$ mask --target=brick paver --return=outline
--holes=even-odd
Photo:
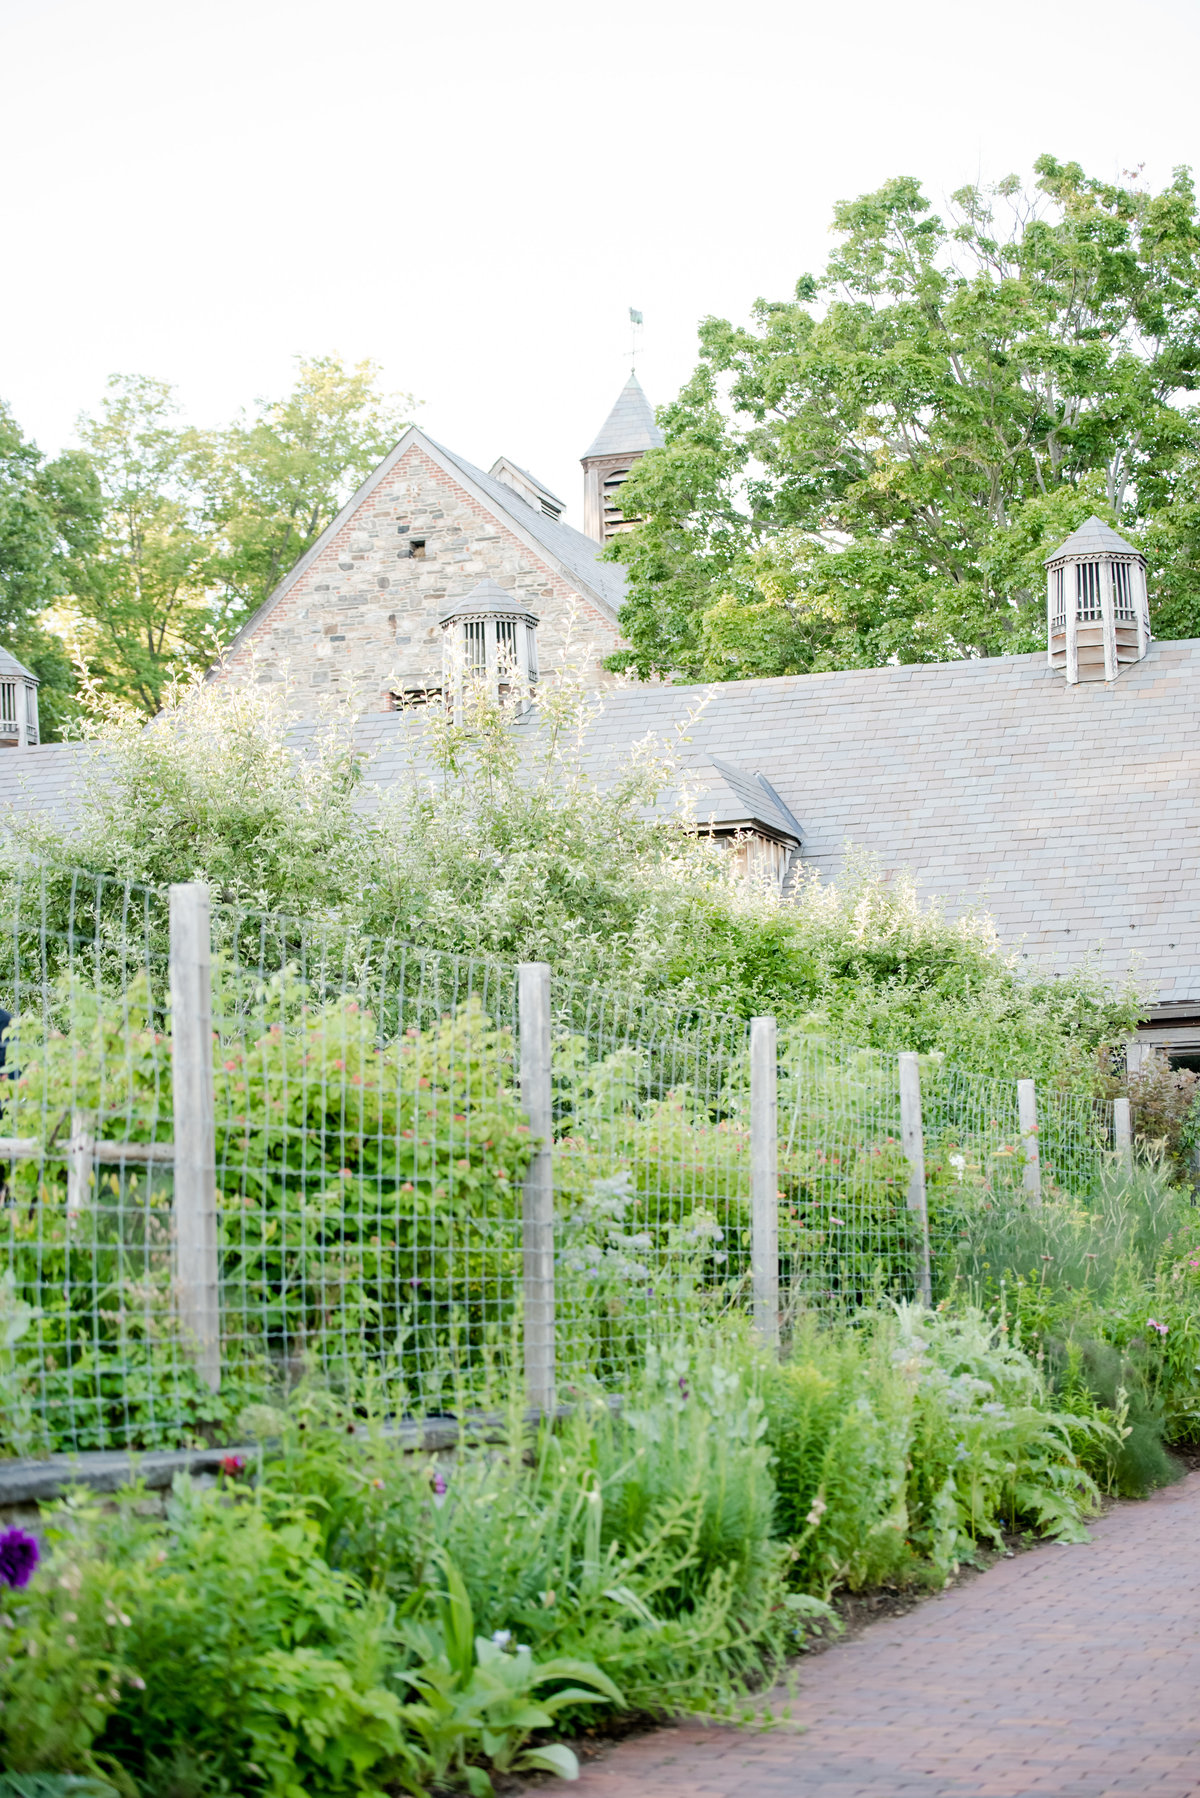
[[[586,1768],[575,1790],[584,1798],[913,1798],[1187,1798],[1200,1792],[1200,1473],[1138,1505],[1124,1505],[1093,1524],[1090,1544],[1043,1547],[1008,1561],[898,1619],[885,1619],[801,1666],[792,1715],[805,1733],[680,1726],[624,1742]]]

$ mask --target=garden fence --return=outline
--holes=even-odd
[[[0,1123],[0,1454],[40,1454],[52,1448],[152,1447],[237,1434],[240,1414],[311,1373],[398,1416],[486,1407],[522,1376],[530,1405],[543,1409],[584,1382],[619,1388],[652,1340],[695,1316],[743,1310],[767,1342],[787,1338],[805,1313],[852,1309],[884,1295],[933,1297],[952,1265],[957,1224],[971,1204],[1035,1204],[1053,1186],[1087,1196],[1114,1151],[1129,1153],[1128,1109],[978,1076],[934,1056],[896,1055],[557,977],[551,967],[444,953],[217,902],[198,884],[156,889],[29,866],[0,889],[0,1004],[10,1013]]]

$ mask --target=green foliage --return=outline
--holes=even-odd
[[[1139,996],[1107,989],[1086,967],[1054,981],[1027,978],[981,912],[950,917],[940,903],[921,901],[906,873],[858,861],[836,885],[801,878],[786,902],[735,878],[725,853],[664,804],[675,761],[670,744],[641,743],[607,785],[589,767],[589,736],[602,705],[568,679],[545,685],[537,734],[515,729],[507,712],[482,700],[463,725],[434,716],[412,726],[413,778],[377,795],[352,751],[348,723],[320,729],[298,757],[288,743],[288,702],[255,687],[219,682],[172,689],[153,731],[128,716],[103,727],[104,770],[69,841],[48,821],[17,824],[0,884],[14,910],[31,853],[42,864],[37,900],[52,942],[93,924],[78,869],[154,884],[204,878],[223,899],[285,910],[344,933],[351,962],[398,938],[451,952],[551,961],[561,980],[629,989],[684,1009],[775,1015],[810,1032],[885,1049],[940,1050],[957,1062],[986,1072],[1095,1087],[1097,1047],[1121,1041],[1134,1028]],[[127,929],[118,889],[112,888],[109,929]]]
[[[1189,1443],[1200,1439],[1200,1328],[1196,1321],[1200,1286],[1200,1228],[1192,1194],[1173,1185],[1169,1170],[1151,1160],[1128,1177],[1116,1167],[1086,1203],[1057,1193],[1036,1209],[1016,1201],[994,1206],[984,1200],[963,1204],[955,1224],[954,1256],[959,1284],[986,1303],[1017,1340],[1042,1356],[1051,1383],[1064,1407],[1114,1424],[1119,1441],[1099,1439],[1084,1448],[1084,1460],[1107,1489],[1132,1497],[1178,1476],[1178,1467],[1163,1450],[1166,1442]]]
[[[1050,1409],[1040,1376],[1028,1357],[978,1311],[928,1312],[902,1304],[894,1310],[864,1312],[853,1326],[807,1326],[798,1336],[786,1361],[767,1376],[766,1397],[782,1528],[793,1546],[792,1580],[822,1598],[841,1584],[856,1590],[871,1585],[944,1577],[982,1541],[1000,1545],[1002,1529],[1024,1529],[1077,1541],[1098,1494],[1075,1454],[1077,1445],[1116,1438],[1105,1423]]]
[[[52,1555],[25,1592],[9,1595],[0,1671],[0,1737],[5,1765],[19,1772],[112,1773],[123,1787],[154,1790],[163,1770],[189,1757],[195,1790],[253,1790],[287,1798],[312,1790],[347,1795],[451,1781],[487,1792],[487,1769],[574,1772],[574,1756],[541,1732],[577,1726],[594,1704],[630,1701],[662,1711],[738,1704],[747,1677],[770,1673],[808,1606],[787,1601],[782,1582],[784,1550],[771,1539],[773,1492],[751,1357],[733,1344],[675,1352],[633,1388],[627,1417],[587,1404],[558,1436],[544,1426],[526,1455],[520,1390],[511,1395],[508,1448],[462,1449],[438,1487],[429,1467],[368,1423],[348,1440],[343,1409],[319,1390],[299,1394],[288,1412],[263,1419],[281,1440],[260,1459],[257,1483],[200,1492],[181,1480],[163,1519],[131,1491],[113,1509],[72,1502],[51,1522]]]
[[[1078,164],[1041,156],[1031,194],[1015,179],[955,193],[948,218],[935,215],[916,181],[903,176],[834,209],[839,242],[821,279],[802,275],[792,300],[758,300],[749,329],[710,317],[700,328],[700,367],[661,417],[667,443],[634,466],[622,505],[641,522],[608,552],[630,569],[622,622],[630,646],[612,664],[715,680],[1032,650],[1044,644],[1042,557],[1093,511],[1145,545],[1151,563],[1153,624],[1158,635],[1200,635],[1196,545],[1197,414],[1190,404],[1200,366],[1200,228],[1189,171],[1179,169],[1161,194],[1090,178]]]
[[[71,559],[93,549],[101,499],[90,463],[76,451],[49,462],[24,438],[9,409],[0,400],[0,643],[40,677],[39,717],[43,741],[55,740],[64,722],[74,714],[74,675],[61,638],[45,626],[45,616],[69,590]]]
[[[113,375],[97,415],[79,419],[80,447],[46,464],[0,402],[0,640],[41,676],[40,710],[45,738],[97,707],[129,706],[141,718],[157,711],[176,672],[211,664],[215,652],[305,552],[400,435],[414,403],[409,395],[390,399],[380,391],[378,366],[366,360],[348,368],[334,356],[299,359],[294,389],[221,430],[206,431],[177,422],[178,404],[169,384],[143,375]],[[81,692],[67,644],[85,669]]]
[[[569,1416],[529,1431],[519,1377],[509,1384],[503,1422],[438,1461],[406,1452],[378,1417],[310,1384],[283,1409],[250,1411],[242,1424],[267,1436],[246,1472],[205,1491],[180,1478],[164,1516],[135,1488],[108,1505],[72,1498],[49,1520],[49,1553],[28,1587],[4,1598],[0,1654],[0,1756],[10,1776],[107,1780],[126,1798],[171,1792],[360,1798],[453,1785],[487,1795],[493,1773],[578,1771],[566,1736],[610,1705],[663,1714],[744,1715],[837,1585],[941,1579],[1004,1525],[1075,1538],[1096,1496],[1071,1447],[1105,1427],[1053,1413],[1032,1362],[975,1312],[952,1317],[903,1308],[804,1332],[784,1366],[763,1358],[742,1327],[696,1328],[653,1349],[619,1408],[581,1391]]]
[[[0,1413],[9,1447],[31,1446],[37,1434],[31,1394],[72,1429],[77,1447],[170,1442],[206,1423],[226,1426],[250,1390],[272,1391],[296,1356],[308,1355],[352,1380],[401,1360],[433,1403],[451,1366],[464,1378],[506,1351],[517,1280],[521,1180],[533,1149],[515,1092],[513,1044],[472,1001],[453,1017],[380,1044],[374,1016],[351,998],[312,1007],[286,978],[258,992],[235,1017],[236,989],[218,984],[217,1013],[227,1030],[213,1042],[224,1303],[231,1316],[221,1396],[210,1394],[191,1367],[174,1309],[170,1178],[101,1172],[84,1220],[69,1210],[66,1161],[14,1163],[5,1232],[10,1271],[0,1293]],[[88,991],[71,990],[68,1032],[27,1020],[19,1029],[21,1069],[8,1113],[15,1129],[48,1137],[82,1113],[102,1140],[170,1141],[169,1038],[156,1028],[145,986],[135,984],[120,1001],[100,1002]]]
[[[71,568],[76,630],[93,679],[102,682],[110,699],[127,701],[143,715],[156,712],[171,663],[201,662],[211,656],[212,611],[206,596],[210,550],[203,517],[203,472],[211,450],[205,434],[173,423],[177,405],[167,383],[140,376],[111,376],[99,416],[80,421],[83,450],[101,492],[102,520],[97,543]]]
[[[562,1743],[521,1750],[532,1732],[553,1727],[559,1711],[605,1698],[620,1706],[622,1695],[609,1678],[589,1662],[564,1657],[538,1664],[527,1644],[511,1644],[511,1632],[496,1632],[491,1638],[475,1635],[474,1614],[465,1584],[450,1559],[440,1557],[446,1588],[437,1596],[435,1617],[428,1621],[407,1620],[401,1627],[402,1638],[415,1657],[415,1665],[404,1674],[415,1695],[404,1708],[404,1720],[424,1745],[435,1784],[461,1783],[489,1798],[494,1789],[484,1769],[468,1765],[468,1754],[478,1753],[499,1772],[550,1771],[573,1780],[578,1774],[577,1758]]]

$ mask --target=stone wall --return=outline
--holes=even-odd
[[[487,576],[517,595],[538,615],[539,664],[544,675],[570,662],[601,678],[600,660],[618,646],[619,634],[607,611],[582,596],[490,509],[476,500],[417,445],[411,446],[304,572],[235,647],[226,665],[230,672],[266,682],[288,678],[298,690],[355,699],[369,710],[390,710],[393,693],[441,683],[441,613]],[[413,540],[424,541],[423,558],[408,554]]]

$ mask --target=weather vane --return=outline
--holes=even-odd
[[[631,346],[630,357],[632,374],[636,369],[636,357],[640,340],[638,334],[643,325],[643,315],[641,311],[630,306],[629,311],[629,317],[631,332]]]

